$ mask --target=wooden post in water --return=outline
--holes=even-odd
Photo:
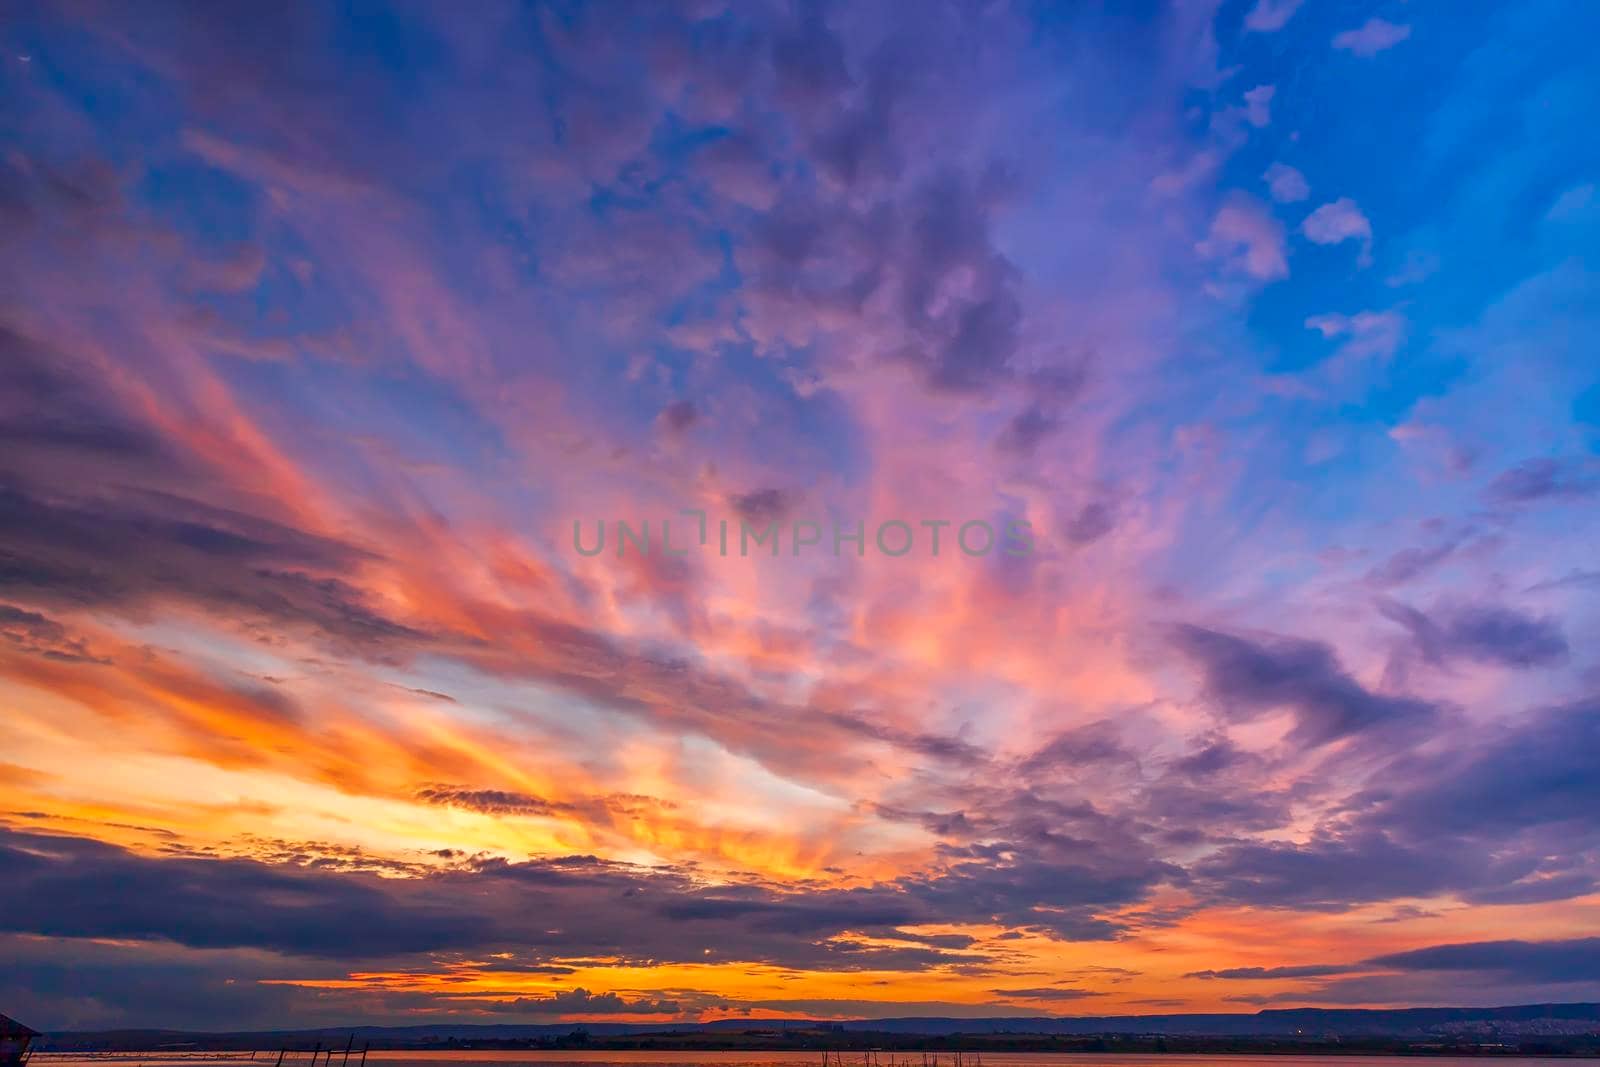
[[[352,1031],[349,1037],[342,1061],[342,1067],[347,1067],[349,1059],[353,1046],[354,1035]],[[330,1066],[331,1064],[331,1051],[330,1053]]]

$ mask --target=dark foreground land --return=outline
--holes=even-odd
[[[524,1049],[779,1051],[850,1053],[908,1054],[920,1063],[919,1053],[992,1052],[1516,1056],[1600,1056],[1600,1003],[1523,1005],[1497,1008],[1343,1009],[1287,1009],[1253,1013],[963,1019],[913,1018],[835,1022],[745,1019],[699,1024],[639,1024],[469,1025],[445,1021],[421,1025],[215,1033],[156,1030],[58,1033],[44,1036],[35,1046],[41,1051],[204,1051],[354,1048],[431,1050]]]

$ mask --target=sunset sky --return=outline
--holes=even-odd
[[[1600,6],[1580,0],[1294,0],[810,2],[135,3],[58,0],[0,6],[0,1010],[40,1029],[939,1015],[1093,1014],[1600,1000],[1600,137]],[[960,552],[951,539],[963,522],[1031,529],[1034,551]],[[688,553],[618,551],[615,522],[662,523]],[[738,551],[740,521],[779,529],[780,553]],[[880,552],[872,532],[896,519],[916,534],[906,555]],[[793,552],[795,523],[816,523],[820,545]]]

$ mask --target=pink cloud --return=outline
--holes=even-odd
[[[1298,202],[1309,197],[1309,186],[1303,174],[1295,168],[1282,163],[1274,162],[1263,175],[1268,184],[1270,194],[1275,201],[1282,203]]]
[[[1391,358],[1404,340],[1406,322],[1403,316],[1393,311],[1365,311],[1352,315],[1330,313],[1306,318],[1306,328],[1317,330],[1325,339],[1344,337],[1349,339],[1341,347],[1338,354],[1341,358]]]
[[[1301,6],[1304,0],[1259,0],[1245,18],[1245,28],[1250,31],[1263,32],[1274,32],[1282,28]]]
[[[1275,93],[1275,87],[1270,85],[1260,85],[1246,92],[1244,98],[1246,106],[1245,115],[1247,121],[1254,127],[1265,128],[1270,122],[1270,105]]]
[[[1357,29],[1344,31],[1335,36],[1332,43],[1334,48],[1349,51],[1362,58],[1369,58],[1396,45],[1411,36],[1411,26],[1391,23],[1383,19],[1374,17]]]
[[[1287,277],[1289,273],[1285,253],[1283,227],[1264,208],[1251,198],[1238,196],[1224,205],[1212,221],[1207,238],[1195,246],[1203,257],[1224,260],[1229,266],[1263,282]]]
[[[1302,222],[1301,229],[1308,240],[1320,245],[1334,245],[1352,239],[1361,241],[1363,249],[1361,258],[1363,265],[1370,261],[1372,234],[1371,224],[1354,200],[1348,198],[1340,198],[1316,209]]]

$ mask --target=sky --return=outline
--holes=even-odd
[[[1300,0],[546,3],[142,4],[59,0],[6,7],[0,56],[0,1008],[40,1029],[1081,1014],[1600,1000],[1600,559],[1600,141],[1592,137],[1600,8],[1575,0]]]

